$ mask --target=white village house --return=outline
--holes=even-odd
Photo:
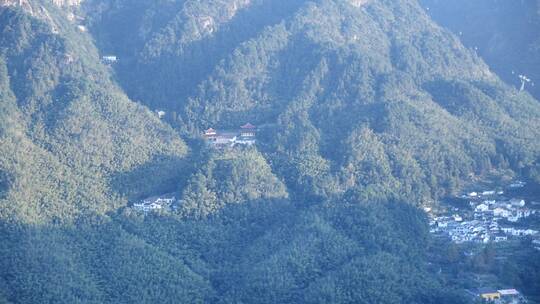
[[[510,211],[500,207],[496,207],[498,208],[493,209],[493,213],[495,217],[502,217],[506,218],[512,215]]]
[[[482,203],[478,205],[477,205],[475,209],[475,212],[485,212],[489,210],[489,206],[483,203]]]
[[[509,240],[528,236],[532,236],[537,240],[540,233],[536,230],[525,227],[522,225],[528,225],[528,221],[514,225],[514,224],[522,219],[537,213],[536,207],[526,208],[525,200],[518,198],[497,197],[505,193],[504,191],[490,190],[486,191],[473,191],[461,195],[461,198],[468,200],[469,209],[463,210],[456,207],[448,208],[445,215],[436,216],[433,212],[428,214],[432,217],[430,221],[430,232],[443,237],[448,237],[451,241],[456,243],[471,242],[483,243],[496,242],[503,242]],[[533,244],[533,247],[540,250],[540,240]],[[530,206],[536,206],[532,201]]]
[[[521,207],[525,206],[525,201],[522,199],[518,199],[514,198],[509,201],[511,205],[517,207]]]

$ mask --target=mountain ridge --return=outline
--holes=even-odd
[[[424,208],[438,208],[441,199],[460,192],[472,177],[497,171],[534,178],[540,176],[540,102],[502,82],[474,52],[464,46],[457,37],[435,23],[416,0],[342,0],[292,1],[244,0],[160,1],[88,0],[83,2],[30,0],[31,7],[44,8],[49,18],[23,7],[0,6],[0,268],[0,301],[11,303],[125,303],[144,302],[229,303],[469,303],[465,290],[477,283],[470,277],[457,282],[446,269],[454,249],[439,245],[430,234]],[[255,146],[217,149],[205,142],[201,130],[235,128],[248,122],[258,126]],[[179,199],[171,208],[143,213],[130,205],[149,196],[172,192]],[[513,271],[515,277],[535,278],[535,271]],[[513,269],[511,262],[501,261],[501,269]],[[521,289],[522,280],[510,281]]]
[[[129,101],[110,81],[105,68],[101,67],[95,49],[92,57],[85,54],[89,47],[82,44],[76,46],[66,39],[55,34],[40,21],[28,19],[16,11],[3,10],[1,20],[18,24],[28,24],[26,28],[3,24],[3,29],[14,29],[3,32],[2,39],[2,57],[8,61],[3,66],[3,91],[8,93],[10,103],[9,116],[18,115],[17,123],[9,120],[2,122],[7,129],[19,129],[17,136],[36,148],[39,154],[44,153],[56,158],[63,170],[86,171],[86,183],[92,185],[87,174],[95,174],[100,184],[94,191],[106,183],[105,176],[114,172],[127,170],[141,164],[157,154],[184,156],[187,152],[187,147],[174,133],[146,109]],[[10,157],[18,158],[21,153],[3,151],[4,166],[16,165]],[[132,123],[135,117],[146,120],[148,125]],[[93,201],[97,206],[107,201],[102,195],[100,203]],[[141,137],[136,133],[140,133],[153,136],[145,138]],[[144,147],[152,141],[156,148]],[[5,144],[3,148],[14,148],[12,144]],[[89,67],[89,63],[96,64],[98,68]],[[138,155],[138,161],[132,157],[126,155]],[[122,113],[123,108],[131,114]],[[85,188],[81,182],[78,187]],[[112,194],[107,191],[105,197]],[[9,141],[9,136],[2,139]],[[40,211],[50,209],[46,207]]]

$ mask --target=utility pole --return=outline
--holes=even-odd
[[[521,91],[523,91],[525,87],[525,84],[531,81],[532,80],[528,78],[524,75],[519,75],[518,77],[520,78],[521,82],[520,92]]]

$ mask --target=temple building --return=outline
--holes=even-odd
[[[204,132],[204,137],[208,140],[215,140],[215,138],[217,135],[216,129],[210,128]]]
[[[250,138],[255,137],[256,133],[256,127],[250,123],[248,123],[240,127],[240,135],[241,137]]]
[[[241,126],[236,130],[217,130],[210,128],[204,131],[204,137],[211,146],[218,148],[228,147],[233,147],[237,145],[249,146],[255,144],[256,140],[256,135],[257,127],[249,123],[246,124]]]
[[[249,123],[246,124],[240,127],[239,133],[240,135],[237,141],[237,143],[245,145],[252,145],[255,143],[256,133],[256,126],[253,125]]]

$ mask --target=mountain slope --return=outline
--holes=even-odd
[[[204,217],[216,212],[229,204],[258,200],[286,199],[288,195],[285,185],[271,172],[271,168],[261,154],[253,149],[244,150],[222,153],[215,153],[218,155],[211,155],[202,168],[192,177],[184,190],[180,203],[180,213],[187,216]]]
[[[161,298],[190,302],[203,300],[209,288],[206,282],[188,266],[133,236],[109,217],[127,205],[127,199],[174,189],[186,163],[187,147],[174,131],[144,107],[130,101],[112,81],[108,68],[102,65],[89,36],[80,33],[68,22],[64,11],[46,2],[33,2],[22,7],[0,7],[0,173],[1,178],[0,201],[0,269],[0,299],[9,303],[119,303]],[[164,286],[168,292],[155,291]]]
[[[467,279],[458,286],[433,270],[426,250],[432,245],[425,215],[417,206],[436,205],[438,199],[458,190],[470,176],[500,169],[532,175],[540,154],[540,104],[525,92],[519,92],[500,81],[480,58],[463,46],[457,38],[434,23],[415,0],[361,0],[273,1],[259,0],[67,1],[0,1],[0,294],[0,300],[16,303],[146,303],[150,302],[215,303],[466,303],[461,289],[470,283]],[[227,129],[248,122],[259,125],[256,147],[212,150],[201,140],[201,131],[209,127]],[[128,206],[128,201],[173,190],[182,195],[178,209],[142,214]],[[103,64],[100,55],[117,55],[117,63]],[[167,112],[161,120],[151,110],[158,109]]]
[[[231,127],[245,120],[265,126],[263,148],[288,186],[315,196],[353,192],[365,198],[403,196],[416,203],[440,197],[457,190],[465,179],[472,174],[481,174],[494,168],[510,168],[521,174],[537,162],[540,148],[537,142],[540,111],[533,98],[504,84],[476,54],[465,48],[455,36],[436,25],[415,1],[316,1],[295,4],[295,11],[264,25],[240,40],[233,38],[224,43],[220,33],[226,34],[239,23],[248,27],[249,18],[237,15],[201,40],[207,45],[218,44],[226,46],[219,50],[201,51],[198,56],[224,58],[220,61],[208,60],[206,64],[216,64],[209,70],[207,66],[186,83],[184,72],[201,68],[196,59],[190,67],[191,56],[181,51],[195,44],[186,41],[181,48],[172,50],[151,39],[144,40],[145,48],[156,47],[163,70],[145,60],[144,51],[125,53],[126,60],[145,70],[144,75],[124,73],[125,66],[119,66],[117,70],[128,93],[143,98],[142,103],[165,108],[175,113],[168,119],[190,136],[197,136],[208,126]],[[176,88],[193,87],[192,80],[201,78],[197,90],[189,98],[168,90],[167,86],[172,83]],[[157,90],[143,87],[164,76],[169,80]],[[245,14],[258,14],[256,7],[270,4],[255,2],[245,9]],[[185,26],[167,24],[167,34],[179,33]],[[129,84],[139,84],[148,96],[139,95]],[[360,145],[362,140],[373,141],[374,145]],[[365,149],[362,156],[358,159],[359,148]],[[154,105],[155,100],[168,100]]]
[[[101,214],[106,210],[113,210],[119,206],[118,197],[107,203],[107,197],[114,197],[119,189],[111,190],[108,185],[110,176],[131,170],[148,162],[154,162],[154,167],[165,159],[168,165],[185,157],[187,146],[175,134],[150,112],[128,100],[110,81],[107,70],[100,64],[96,51],[89,42],[89,37],[81,36],[70,28],[61,34],[53,34],[49,24],[15,9],[2,8],[1,71],[4,115],[9,118],[2,121],[2,141],[6,142],[2,147],[2,171],[8,172],[12,187],[8,193],[9,207],[17,208],[17,202],[26,201],[25,217],[32,217],[32,213],[51,212],[43,218],[50,218],[56,212],[64,213],[62,218],[76,211],[61,210],[72,208],[81,211],[88,208]],[[164,172],[159,178],[164,181],[176,172]],[[62,201],[83,204],[79,207],[61,204]],[[45,193],[35,193],[46,189],[52,197],[47,198]],[[38,214],[34,214],[37,220],[42,217]],[[8,144],[19,141],[21,145]]]
[[[519,75],[525,75],[532,80],[523,87],[537,99],[540,99],[540,88],[538,81],[540,74],[540,37],[537,32],[540,27],[540,4],[537,0],[515,1],[496,1],[490,0],[472,1],[454,1],[422,0],[422,5],[427,8],[430,15],[437,22],[453,31],[467,47],[475,50],[493,69],[502,79],[508,83],[520,88],[521,84]]]

